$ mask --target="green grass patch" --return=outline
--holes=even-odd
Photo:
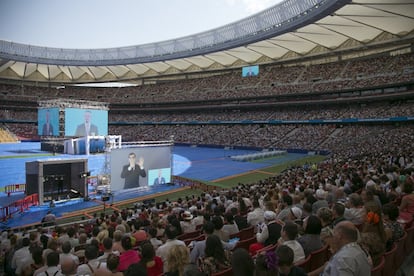
[[[21,158],[27,158],[38,157],[49,156],[53,156],[53,154],[51,153],[44,153],[40,154],[36,154],[20,155],[3,156],[0,156],[0,159],[9,159],[14,158],[12,159]]]
[[[269,178],[270,176],[279,174],[290,167],[298,166],[302,166],[306,164],[313,164],[318,163],[322,161],[327,157],[324,156],[317,155],[313,156],[307,156],[297,160],[286,162],[282,164],[271,166],[245,174],[238,176],[233,177],[209,184],[216,186],[224,188],[230,188],[236,186],[240,183],[247,184],[251,184],[256,182],[262,180]]]

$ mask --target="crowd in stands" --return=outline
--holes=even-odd
[[[384,133],[383,143],[377,144],[369,140],[372,134],[360,135],[356,126],[354,138],[358,144],[365,138],[367,150],[357,154],[340,147],[333,156],[320,164],[310,164],[292,167],[282,173],[254,183],[246,184],[242,183],[231,189],[206,191],[199,196],[181,198],[174,202],[166,201],[159,203],[138,204],[118,212],[97,214],[89,221],[70,225],[5,231],[1,235],[2,264],[6,275],[159,275],[212,275],[221,271],[231,270],[238,275],[276,275],[277,270],[281,275],[288,275],[291,270],[306,275],[300,265],[314,252],[329,247],[331,258],[327,264],[318,268],[324,275],[343,269],[351,270],[357,275],[369,275],[370,271],[380,263],[384,254],[392,249],[412,223],[414,212],[414,158],[411,132],[409,142],[404,132]],[[358,265],[341,262],[341,258],[353,258]],[[248,230],[250,235],[243,237],[240,233]],[[240,272],[242,262],[245,272]],[[273,246],[271,250],[263,250],[269,246]]]
[[[324,92],[348,89],[358,89],[412,81],[414,74],[414,54],[404,54],[395,56],[388,55],[344,61],[340,61],[324,64],[318,64],[287,66],[277,65],[262,65],[259,77],[242,78],[239,71],[224,72],[211,76],[196,76],[167,82],[151,83],[133,87],[115,88],[93,88],[68,86],[63,89],[57,89],[50,87],[19,86],[0,84],[0,98],[10,101],[13,94],[13,101],[36,102],[40,99],[44,100],[58,98],[79,99],[108,102],[113,104],[120,103],[128,104],[193,101],[279,95]]]
[[[235,275],[290,275],[305,275],[300,265],[314,252],[326,247],[332,256],[326,266],[316,267],[324,275],[339,273],[341,269],[350,270],[357,275],[369,275],[370,271],[380,263],[384,254],[392,249],[410,227],[414,213],[414,145],[414,126],[409,124],[395,125],[344,125],[332,124],[316,125],[296,124],[276,125],[254,124],[208,124],[180,125],[178,122],[223,120],[228,121],[257,120],[300,120],[413,116],[414,106],[409,102],[319,108],[308,107],[242,112],[212,112],[133,114],[110,113],[110,122],[177,122],[170,125],[109,125],[109,133],[122,135],[125,141],[163,140],[174,135],[174,140],[180,143],[289,149],[328,150],[333,154],[323,163],[290,168],[282,173],[254,183],[241,183],[232,189],[207,191],[198,196],[182,198],[174,202],[166,201],[161,204],[138,205],[118,212],[97,214],[91,221],[71,225],[4,231],[0,237],[0,258],[5,275],[56,275],[213,275],[219,271],[232,270]],[[68,88],[58,90],[50,88],[0,85],[1,97],[15,96],[19,100],[34,101],[59,97],[94,100],[100,100],[112,103],[138,103],[199,100],[318,92],[332,90],[365,87],[413,80],[414,54],[395,57],[378,57],[318,65],[283,67],[275,65],[264,66],[259,77],[243,79],[234,72],[203,78],[125,88]],[[20,136],[36,137],[37,129],[34,124],[19,124],[7,123],[8,128]],[[36,111],[2,110],[0,114],[4,119],[31,120],[36,117]],[[353,266],[340,261],[352,257],[358,265]]]

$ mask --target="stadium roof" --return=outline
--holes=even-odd
[[[279,4],[253,16],[209,31],[172,40],[148,44],[117,48],[101,49],[61,49],[21,44],[0,40],[0,82],[27,82],[65,84],[108,82],[121,82],[140,83],[162,79],[189,77],[193,75],[210,74],[253,64],[307,62],[327,62],[364,56],[382,52],[401,51],[412,51],[414,38],[414,0],[287,0]]]

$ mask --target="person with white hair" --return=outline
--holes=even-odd
[[[281,232],[282,226],[276,218],[277,218],[277,216],[275,212],[271,211],[265,211],[264,214],[264,219],[265,219],[264,223],[263,223],[258,226],[258,230],[256,234],[256,238],[258,242],[264,244],[262,245],[266,246],[277,243],[281,235]]]
[[[322,187],[318,189],[317,189],[315,193],[315,194],[317,201],[315,201],[312,205],[312,213],[315,214],[316,214],[319,209],[325,207],[329,207],[329,204],[327,200],[326,201],[327,193]]]

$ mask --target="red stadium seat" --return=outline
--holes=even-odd
[[[408,256],[414,249],[414,225],[411,225],[411,227],[407,229],[406,230],[407,234],[407,238],[405,242],[405,255]]]
[[[385,264],[384,265],[383,274],[384,276],[391,275],[395,275],[396,270],[394,265],[395,263],[396,254],[397,250],[397,245],[395,242],[390,250],[384,253]]]
[[[229,268],[216,273],[212,273],[211,276],[233,276],[233,274],[232,267]]]
[[[248,252],[249,250],[249,246],[254,243],[257,242],[256,237],[254,236],[248,239],[238,241],[236,245],[233,250],[234,250],[238,248],[243,248],[247,250]]]
[[[402,237],[396,241],[397,247],[396,257],[395,260],[394,265],[396,269],[396,270],[401,266],[404,261],[405,255],[405,243],[407,239],[407,232],[405,232],[403,236],[404,237]]]
[[[294,264],[295,266],[300,267],[306,272],[310,272],[310,268],[311,254],[309,254],[306,258],[302,260],[297,262]]]
[[[310,262],[310,271],[312,271],[320,267],[325,264],[325,263],[328,259],[328,252],[329,248],[328,243],[321,248],[310,253],[311,257]]]
[[[383,274],[383,272],[385,264],[385,260],[384,256],[382,256],[379,264],[375,267],[371,269],[371,276],[382,276]]]

